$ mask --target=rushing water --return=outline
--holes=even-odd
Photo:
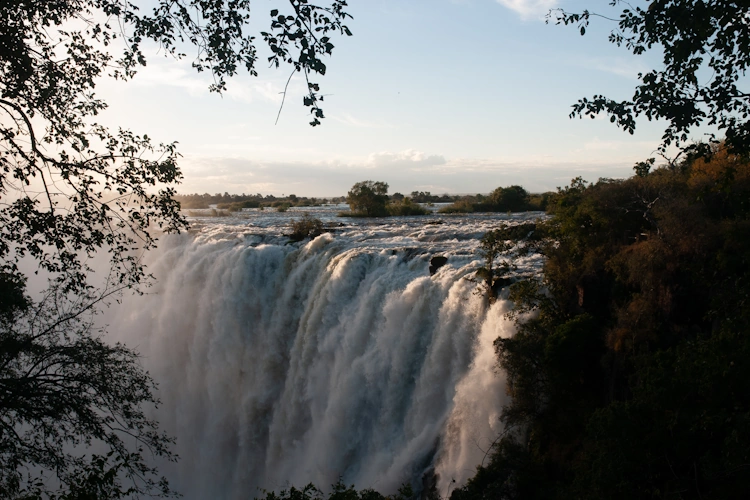
[[[159,394],[163,404],[156,414],[164,429],[177,437],[178,464],[159,464],[172,483],[187,498],[251,498],[260,494],[258,488],[275,489],[312,482],[324,489],[341,477],[345,483],[392,494],[404,481],[420,486],[423,476],[434,469],[442,496],[471,476],[502,427],[498,419],[505,395],[503,376],[497,373],[492,341],[499,336],[511,335],[514,327],[502,317],[509,304],[500,299],[489,308],[470,278],[481,262],[477,252],[479,236],[502,223],[532,220],[541,214],[442,216],[364,220],[335,218],[336,207],[309,209],[313,215],[340,226],[310,242],[288,243],[288,222],[301,214],[251,211],[232,218],[194,219],[190,233],[162,238],[160,249],[149,256],[149,268],[158,280],[146,296],[127,298],[110,322],[110,331],[143,354],[143,363],[160,385]],[[431,276],[428,269],[431,256],[447,256],[447,264]],[[521,271],[534,270],[540,263],[533,255],[517,262]]]

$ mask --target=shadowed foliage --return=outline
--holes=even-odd
[[[599,95],[581,99],[573,107],[572,116],[594,116],[603,112],[618,126],[632,134],[636,127],[636,118],[643,115],[650,120],[667,120],[660,150],[665,153],[670,145],[684,147],[689,144],[691,132],[701,125],[714,125],[725,138],[728,149],[738,153],[750,151],[750,95],[743,86],[744,75],[750,65],[750,34],[747,23],[750,7],[747,2],[687,0],[649,0],[644,6],[631,4],[622,0],[610,0],[614,13],[596,13],[585,10],[577,14],[554,9],[548,16],[548,22],[577,26],[582,36],[593,19],[614,24],[608,41],[638,55],[658,46],[661,51],[663,66],[637,75],[640,81],[631,99],[618,101]],[[717,141],[712,133],[712,144]]]
[[[152,281],[143,264],[143,253],[154,247],[160,234],[186,229],[173,188],[181,179],[175,143],[155,145],[149,137],[120,129],[113,131],[95,121],[108,105],[95,94],[96,83],[104,76],[129,81],[146,62],[145,47],[152,44],[170,57],[183,58],[182,47],[196,48],[192,67],[213,74],[212,92],[224,92],[227,79],[242,69],[256,75],[256,35],[245,32],[250,13],[250,0],[161,0],[145,3],[111,0],[0,1],[0,498],[120,498],[173,495],[167,483],[150,464],[151,457],[176,458],[169,450],[172,442],[147,415],[158,402],[153,381],[140,364],[136,353],[121,345],[107,343],[94,318],[101,308],[127,291],[139,292]],[[303,0],[290,0],[271,10],[270,29],[259,34],[271,52],[268,62],[308,77],[311,73],[326,74],[322,58],[333,52],[332,35],[348,35],[346,1],[336,0],[320,6]],[[313,126],[323,118],[318,84],[308,81],[304,104],[311,108]],[[38,273],[48,286],[39,294],[26,289],[28,273]],[[108,264],[94,273],[96,257]]]
[[[512,401],[501,415],[508,431],[498,442],[491,460],[466,487],[453,494],[457,498],[736,498],[750,488],[746,467],[750,432],[750,374],[744,361],[750,353],[750,225],[750,159],[716,145],[711,159],[694,159],[622,181],[601,180],[593,185],[576,179],[551,201],[552,218],[539,228],[548,238],[541,248],[547,257],[543,280],[513,284],[510,297],[516,304],[517,335],[495,341],[500,366],[506,371]]]

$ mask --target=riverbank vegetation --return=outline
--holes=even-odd
[[[456,500],[483,498],[737,498],[750,489],[747,448],[750,437],[750,336],[750,157],[731,153],[722,146],[713,146],[709,158],[690,159],[624,180],[601,180],[591,185],[577,178],[549,201],[550,220],[538,225],[537,232],[545,237],[539,248],[547,256],[543,277],[514,284],[510,290],[519,331],[514,337],[495,341],[499,365],[507,374],[512,401],[501,414],[507,431],[492,448],[491,460],[465,485],[450,496]]]
[[[511,401],[500,417],[507,428],[491,449],[491,458],[466,485],[452,492],[452,499],[742,498],[750,491],[750,363],[750,156],[749,95],[738,87],[750,62],[746,3],[654,0],[644,8],[615,0],[609,4],[617,13],[551,11],[547,21],[574,26],[583,36],[594,18],[616,21],[609,41],[637,55],[659,46],[664,64],[640,74],[632,99],[617,101],[598,94],[574,103],[571,117],[606,115],[619,127],[633,135],[639,115],[667,123],[658,151],[668,162],[652,172],[653,158],[635,164],[636,175],[626,180],[601,179],[592,185],[577,179],[549,200],[547,210],[553,217],[536,228],[545,238],[539,248],[547,257],[542,278],[515,283],[509,290],[519,331],[513,337],[494,341],[499,365],[506,373]],[[706,123],[714,125],[725,139],[720,143],[712,132],[705,143],[691,143],[696,128]],[[697,75],[711,73],[710,85]],[[676,147],[678,157],[667,158]]]
[[[462,197],[450,205],[441,208],[438,212],[448,214],[485,212],[512,212],[535,211],[545,211],[550,198],[553,193],[530,194],[523,187],[516,185],[506,187],[499,187],[487,196],[479,194],[472,196],[466,196]]]
[[[221,193],[211,195],[206,193],[204,194],[174,195],[175,200],[179,202],[182,210],[197,209],[207,209],[213,207],[222,210],[227,210],[231,212],[239,212],[244,209],[259,208],[277,208],[284,205],[291,207],[309,207],[318,206],[328,203],[344,202],[344,197],[333,198],[301,197],[291,194],[287,196],[277,197],[273,195],[263,195],[259,193],[254,195]]]
[[[439,213],[449,214],[498,212],[544,211],[552,193],[528,193],[522,186],[499,187],[487,195],[434,195],[429,192],[414,191],[408,197],[398,192],[391,195],[387,194],[389,184],[379,181],[365,181],[355,184],[346,197],[336,197],[322,198],[291,195],[278,197],[271,195],[254,194],[254,195],[219,193],[213,195],[203,194],[175,195],[175,200],[179,202],[184,211],[214,208],[227,212],[240,212],[246,209],[274,209],[281,211],[293,207],[312,207],[346,202],[350,204],[351,211],[341,212],[340,216],[353,217],[370,217],[427,215],[432,212],[421,205],[425,204],[452,203],[439,209]],[[204,215],[199,212],[186,212],[189,214]]]

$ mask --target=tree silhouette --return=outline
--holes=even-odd
[[[131,79],[147,63],[143,48],[152,43],[168,56],[184,58],[181,48],[194,46],[193,68],[213,74],[210,92],[224,92],[227,79],[242,69],[256,76],[256,34],[245,32],[250,13],[250,0],[159,0],[146,10],[134,2],[115,0],[8,0],[0,3],[0,497],[116,498],[135,495],[170,495],[169,485],[147,463],[144,453],[175,459],[169,450],[171,441],[143,411],[146,405],[158,404],[149,375],[138,365],[137,354],[122,345],[107,345],[92,319],[99,309],[125,291],[138,292],[152,281],[142,262],[143,253],[155,246],[158,234],[187,228],[174,197],[174,185],[182,179],[175,143],[155,145],[147,135],[120,129],[113,131],[95,122],[108,105],[94,93],[99,78]],[[333,0],[322,6],[302,0],[291,0],[270,11],[270,29],[258,35],[271,51],[270,64],[303,74],[308,84],[304,104],[311,108],[313,126],[323,118],[318,84],[309,81],[310,73],[325,74],[323,58],[333,52],[332,34],[352,34],[345,25],[347,1]],[[26,289],[27,271],[38,272],[49,281],[44,293],[32,296]],[[97,253],[109,259],[108,273],[95,275],[90,264]],[[104,446],[104,454],[91,454],[93,444]]]
[[[662,138],[661,152],[665,152],[668,146],[687,147],[691,131],[703,124],[715,126],[726,136],[726,145],[734,152],[750,152],[750,94],[746,90],[743,77],[750,64],[750,31],[747,24],[750,8],[747,2],[679,0],[650,0],[646,8],[634,7],[622,0],[612,0],[609,4],[619,10],[614,19],[585,10],[580,13],[569,13],[562,10],[551,11],[547,20],[557,24],[576,25],[583,36],[593,17],[608,19],[617,24],[609,36],[609,41],[637,55],[657,47],[663,50],[663,67],[638,75],[640,82],[631,99],[619,101],[600,95],[581,99],[573,107],[572,116],[594,116],[605,111],[612,122],[632,134],[636,128],[635,118],[645,116],[650,120],[666,119],[668,123]]]

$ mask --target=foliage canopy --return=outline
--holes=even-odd
[[[713,146],[711,159],[688,159],[673,169],[662,168],[621,181],[603,180],[591,185],[577,178],[550,202],[551,219],[536,228],[547,238],[541,249],[547,257],[543,280],[523,281],[510,286],[519,330],[514,337],[495,340],[499,364],[507,373],[508,389],[513,398],[501,415],[507,431],[493,449],[493,459],[463,488],[454,491],[454,499],[493,498],[729,498],[741,496],[750,486],[745,472],[747,447],[750,442],[750,380],[743,360],[750,354],[749,269],[750,159],[721,146]]]
[[[734,152],[750,152],[750,95],[747,91],[746,71],[750,65],[750,31],[748,27],[749,3],[726,0],[707,1],[699,0],[647,0],[648,7],[633,6],[622,0],[612,0],[609,4],[619,11],[617,26],[610,34],[609,41],[637,55],[656,48],[663,50],[663,67],[638,75],[640,82],[631,99],[619,101],[600,95],[581,99],[573,107],[571,116],[595,115],[606,111],[612,122],[632,134],[635,130],[637,117],[643,115],[650,120],[663,119],[668,121],[660,149],[663,153],[671,145],[686,147],[691,131],[703,124],[716,126],[726,139],[726,145]],[[556,10],[549,13],[548,22],[577,26],[583,36],[592,18],[605,16],[585,10],[577,14]]]
[[[621,12],[609,39],[637,55],[659,46],[663,51],[664,68],[639,75],[640,82],[631,100],[615,101],[598,94],[575,104],[570,117],[608,113],[612,122],[633,134],[638,116],[669,121],[659,149],[663,155],[673,145],[690,154],[652,172],[654,158],[635,164],[635,176],[626,180],[602,179],[591,185],[578,178],[548,201],[552,218],[537,228],[547,239],[541,248],[546,257],[543,279],[518,282],[510,288],[519,330],[515,336],[494,342],[500,366],[506,371],[512,401],[501,414],[507,430],[493,447],[492,460],[451,497],[455,500],[497,498],[730,498],[743,495],[750,487],[745,471],[750,440],[750,379],[742,361],[750,354],[748,294],[750,251],[748,232],[750,182],[750,95],[743,91],[750,54],[747,2],[684,0],[652,0],[646,9],[617,0],[609,3]],[[559,24],[576,24],[583,36],[592,17],[605,17],[586,11],[577,15],[556,9],[547,18]],[[714,125],[726,136],[723,142],[689,144],[691,130],[702,124]]]
[[[256,36],[245,31],[250,12],[250,0],[158,0],[147,10],[132,2],[115,0],[8,0],[0,3],[0,497],[47,496],[99,498],[172,493],[144,458],[145,451],[171,459],[170,441],[146,415],[146,406],[158,403],[150,376],[139,366],[136,354],[123,346],[106,344],[92,317],[104,303],[126,290],[137,291],[151,280],[142,263],[143,252],[155,246],[158,233],[185,229],[173,186],[181,180],[175,144],[154,144],[149,137],[126,130],[111,131],[95,121],[108,105],[94,94],[98,78],[131,79],[146,62],[145,47],[150,43],[168,56],[182,59],[184,46],[197,49],[191,66],[214,75],[210,91],[223,92],[227,79],[242,69],[255,76],[258,59]],[[334,0],[325,5],[314,5],[305,0],[294,0],[270,11],[270,29],[259,34],[272,53],[268,60],[275,67],[284,65],[308,78],[311,73],[326,74],[322,58],[333,52],[332,34],[351,35],[346,25],[346,0]],[[323,118],[318,84],[309,81],[303,104],[311,108],[314,126]],[[31,297],[26,288],[29,272],[39,272],[49,285],[43,294]],[[94,275],[92,262],[100,254],[110,262],[104,275]],[[90,444],[104,444],[104,455],[92,455]]]
[[[388,184],[384,182],[367,180],[355,183],[347,195],[347,202],[354,213],[358,213],[368,217],[377,217],[389,215],[385,207],[388,201]]]

